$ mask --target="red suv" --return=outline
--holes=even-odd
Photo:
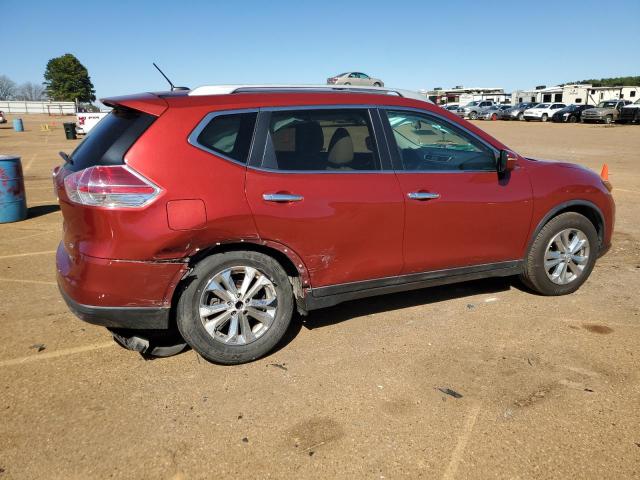
[[[130,348],[152,352],[155,334],[177,328],[186,342],[202,356],[217,363],[232,364],[253,360],[269,352],[285,333],[295,308],[301,313],[363,297],[489,277],[519,275],[532,290],[546,296],[573,293],[587,280],[597,258],[610,248],[615,208],[608,182],[579,165],[525,159],[473,125],[428,102],[385,89],[264,87],[260,88],[201,87],[190,91],[136,95],[102,100],[113,109],[53,174],[64,219],[64,238],[57,251],[57,280],[66,303],[83,320],[111,328]]]

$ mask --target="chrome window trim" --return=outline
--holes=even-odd
[[[378,161],[381,169],[373,170],[284,170],[272,169],[254,166],[248,166],[250,169],[266,173],[289,174],[367,174],[390,173],[395,173],[393,169],[387,171],[383,168],[379,142],[376,135],[372,114],[372,110],[378,108],[376,105],[356,104],[339,105],[331,104],[324,104],[322,105],[311,105],[267,107],[261,107],[259,111],[266,112],[288,111],[325,110],[352,109],[366,110],[369,118],[370,125],[376,145]],[[266,148],[267,142],[262,146]],[[264,156],[264,150],[261,158],[261,160]]]
[[[213,155],[240,166],[247,168],[254,146],[254,139],[256,131],[257,121],[257,117],[255,123],[250,146],[248,151],[246,163],[237,160],[217,151],[211,149],[199,143],[197,140],[200,134],[209,124],[213,119],[219,116],[248,113],[259,113],[260,108],[251,108],[247,109],[216,110],[205,115],[187,137],[188,143],[197,148]]]
[[[385,110],[386,116],[386,110],[401,111],[406,111],[419,113],[434,117],[445,124],[452,125],[454,129],[458,129],[469,135],[491,151],[495,156],[499,154],[499,150],[473,132],[461,126],[442,116],[437,113],[412,107],[397,107],[385,105],[376,107],[380,110]],[[394,173],[401,174],[414,174],[418,173],[439,174],[448,174],[455,173],[459,174],[470,173],[482,173],[495,174],[497,170],[410,170],[406,170],[402,169],[396,169]],[[390,153],[393,159],[392,147],[392,143],[387,137],[387,142],[389,146]],[[382,118],[383,123],[388,119]],[[393,143],[395,146],[395,139]]]

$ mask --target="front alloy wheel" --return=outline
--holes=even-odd
[[[582,231],[573,228],[563,230],[555,235],[549,242],[545,256],[544,263],[544,267],[548,278],[554,283],[561,285],[566,285],[578,279],[582,274],[589,260],[590,247],[588,239]]]
[[[593,223],[586,217],[576,212],[565,212],[551,219],[537,234],[531,245],[525,258],[521,278],[528,287],[543,295],[564,295],[576,291],[588,278],[594,266],[599,246],[599,240],[597,231]]]

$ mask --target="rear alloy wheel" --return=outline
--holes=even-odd
[[[548,116],[547,114],[543,114],[541,118],[542,123],[543,122],[547,122],[548,120]]]
[[[574,212],[567,212],[552,219],[541,229],[533,243],[525,260],[524,269],[521,278],[525,284],[537,292],[546,295],[562,295],[574,292],[585,282],[594,267],[599,243],[596,230],[592,223],[584,216]]]
[[[283,336],[290,322],[293,311],[293,298],[292,287],[284,270],[274,259],[261,253],[244,251],[219,254],[206,258],[195,267],[192,274],[193,280],[183,292],[178,303],[177,316],[178,328],[189,345],[207,360],[222,364],[238,364],[254,360],[268,353]]]
[[[378,82],[376,82],[372,85],[376,87],[381,87],[382,85]]]
[[[571,123],[575,123],[577,122],[577,118],[575,117],[576,116],[570,115],[568,119],[568,122]]]
[[[349,82],[346,82],[343,84],[348,86],[352,84]]]

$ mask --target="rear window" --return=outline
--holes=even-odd
[[[72,164],[66,165],[71,171],[78,171],[96,165],[119,165],[124,163],[124,155],[142,134],[153,122],[158,117],[127,108],[117,107],[100,121],[98,123],[78,146],[71,155]]]

